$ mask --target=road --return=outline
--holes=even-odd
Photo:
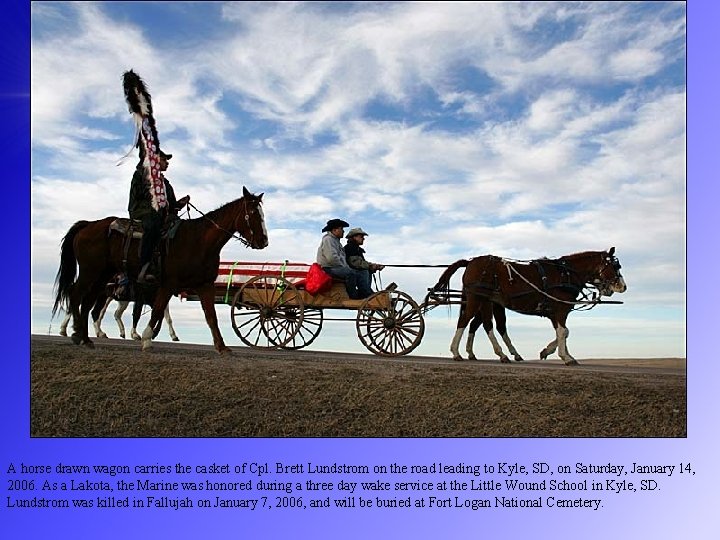
[[[616,359],[578,359],[581,366],[565,367],[559,359],[535,360],[509,364],[502,364],[496,360],[464,361],[462,365],[474,365],[484,369],[496,367],[506,367],[510,365],[519,369],[570,369],[596,373],[613,373],[667,375],[686,375],[686,361],[682,358],[655,358],[641,359],[620,358]],[[359,361],[451,365],[458,365],[451,358],[423,356],[383,357],[370,354],[312,350],[295,350],[291,351],[260,349],[253,349],[242,346],[233,346],[233,355],[247,355],[266,358],[285,358],[332,361],[352,360]],[[158,341],[154,343],[153,352],[171,355],[178,354],[198,353],[209,354],[214,351],[212,345]],[[97,338],[93,340],[97,348],[115,347],[120,348],[135,348],[141,354],[140,343],[131,339]],[[45,346],[52,344],[63,345],[70,344],[70,339],[62,336],[32,334],[30,343]]]

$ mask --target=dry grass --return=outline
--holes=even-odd
[[[241,348],[229,359],[219,357],[213,352],[177,351],[149,354],[130,348],[101,346],[92,351],[66,344],[33,342],[31,358],[31,434],[38,437],[682,437],[686,436],[686,383],[684,375],[643,372],[600,373],[579,368],[533,369],[520,365],[505,366],[470,363],[446,365],[335,359],[328,352],[297,360],[291,353],[266,357]]]

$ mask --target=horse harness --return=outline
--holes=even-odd
[[[572,277],[577,274],[563,259],[558,260],[542,259],[529,261],[529,265],[536,269],[539,280],[539,285],[534,284],[531,280],[525,277],[515,266],[518,261],[513,261],[495,256],[489,256],[488,264],[482,273],[479,281],[473,283],[470,287],[475,294],[500,304],[504,305],[506,300],[511,300],[532,294],[539,293],[542,298],[534,309],[524,312],[530,314],[549,314],[551,310],[551,302],[555,302],[567,304],[577,303],[554,297],[551,291],[562,290],[569,292],[573,297],[577,297],[584,288],[584,284],[580,284]],[[507,297],[503,298],[500,280],[499,271],[507,272],[507,278],[511,286],[517,278],[527,284],[529,288],[512,294]],[[547,270],[548,265],[557,269],[559,274],[559,282],[554,282],[549,278]]]

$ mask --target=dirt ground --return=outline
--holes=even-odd
[[[31,435],[39,437],[686,437],[687,425],[685,359],[611,360],[583,361],[580,367],[567,367],[551,361],[502,365],[496,361],[463,362],[415,357],[388,360],[370,356],[315,352],[257,351],[236,346],[231,357],[220,357],[210,347],[160,343],[153,352],[142,353],[137,343],[109,340],[98,341],[94,351],[48,336],[33,336],[31,343]]]

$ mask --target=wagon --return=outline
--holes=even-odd
[[[361,301],[348,298],[344,283],[335,280],[329,292],[312,295],[303,287],[310,263],[285,263],[234,262],[221,262],[215,284],[215,304],[230,304],[230,314],[233,330],[246,345],[257,348],[286,349],[300,349],[309,345],[317,338],[325,321],[354,321],[359,341],[372,353],[383,356],[402,356],[414,350],[421,343],[425,326],[422,309],[409,295],[397,289],[394,284]],[[326,312],[341,313],[354,312],[354,317],[332,318],[325,316]],[[198,300],[197,296],[191,294],[184,296],[189,300]]]

